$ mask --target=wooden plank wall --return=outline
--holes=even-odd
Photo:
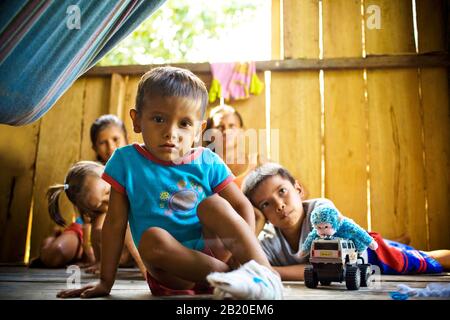
[[[35,170],[36,154],[39,137],[39,130],[42,119],[32,124],[22,127],[0,126],[0,235],[0,261],[24,261],[27,230],[29,216],[31,208],[33,189],[33,182],[35,175]]]
[[[31,240],[31,257],[37,254],[39,249],[41,240],[52,231],[53,225],[47,212],[47,204],[45,195],[47,187],[55,183],[64,183],[64,178],[69,166],[80,158],[80,151],[82,132],[83,104],[83,96],[85,85],[85,79],[76,82],[46,115],[42,118],[36,163],[36,172]],[[67,200],[63,202],[61,207],[66,221],[69,221],[74,212]]]
[[[242,113],[246,128],[265,129],[268,121],[272,130],[278,130],[279,141],[271,140],[272,159],[282,163],[305,185],[309,198],[325,196],[334,201],[344,214],[351,217],[364,227],[380,232],[388,238],[409,234],[413,246],[424,249],[450,248],[450,201],[448,196],[450,192],[450,123],[447,70],[443,68],[380,69],[345,71],[324,70],[322,79],[319,71],[271,71],[270,103],[266,101],[264,93],[246,100],[231,103]],[[86,76],[79,79],[41,120],[24,127],[0,126],[0,232],[0,262],[24,261],[28,222],[31,218],[31,257],[37,256],[41,241],[55,227],[48,217],[45,191],[50,184],[62,182],[69,166],[81,159],[94,160],[88,129],[94,119],[105,113],[116,113],[125,121],[130,142],[143,142],[133,131],[128,111],[134,105],[139,75],[113,74],[108,76]],[[324,0],[274,1],[273,20],[278,27],[274,29],[274,58],[350,58],[377,55],[415,54],[411,0]],[[416,0],[419,53],[446,52],[445,27],[445,0]],[[381,8],[382,29],[369,30],[366,26],[364,12],[373,3]],[[66,199],[62,199],[62,206],[66,219],[73,218],[73,209]],[[209,74],[198,74],[207,85],[212,81]],[[270,105],[270,119],[266,119],[266,111]],[[322,37],[318,31],[322,22]],[[264,80],[263,72],[257,75]]]
[[[271,128],[280,128],[280,161],[306,184],[312,196],[325,196],[333,200],[343,212],[363,225],[391,239],[408,234],[412,245],[425,250],[450,247],[450,235],[444,230],[450,225],[449,204],[449,119],[447,70],[443,68],[425,69],[407,68],[354,71],[325,71],[323,78],[323,97],[319,97],[320,76],[310,76],[316,72],[272,72]],[[283,9],[284,25],[284,58],[319,58],[319,7],[322,7],[323,58],[362,57],[374,55],[387,55],[416,54],[412,2],[408,0],[349,0],[295,1],[285,0]],[[445,25],[446,4],[444,0],[424,1],[416,1],[419,53],[446,52]],[[367,29],[368,9],[373,4],[380,9],[381,29]],[[321,145],[323,152],[317,149]]]
[[[25,245],[27,238],[27,230],[29,219],[32,223],[30,230],[30,257],[38,255],[41,240],[52,232],[54,225],[48,215],[45,194],[49,185],[56,183],[63,183],[66,172],[73,163],[81,159],[95,160],[95,156],[92,150],[89,135],[90,125],[94,119],[108,111],[109,87],[110,79],[102,77],[80,78],[44,117],[36,123],[23,127],[0,126],[0,159],[3,169],[0,174],[0,186],[1,190],[0,211],[1,242],[0,261],[11,261],[16,262],[25,260]],[[64,196],[61,201],[61,207],[65,218],[69,221],[73,218],[74,209]]]
[[[32,226],[31,233],[31,257],[38,255],[40,243],[53,229],[54,225],[48,216],[47,203],[45,196],[46,190],[51,184],[62,183],[69,167],[78,160],[95,160],[94,153],[91,149],[89,134],[90,125],[95,118],[107,111],[109,92],[105,88],[109,86],[107,78],[92,78],[88,80],[82,77],[70,88],[56,104],[42,119],[36,164],[36,172]],[[68,222],[74,217],[74,209],[68,200],[63,196],[61,203],[62,212]]]
[[[367,72],[367,78],[369,117],[369,156],[371,196],[372,228],[388,238],[395,237],[405,233],[411,237],[413,246],[428,249],[425,201],[425,178],[424,174],[422,130],[417,69],[410,69],[382,70],[372,70]],[[380,30],[366,28],[366,50],[368,55],[386,54],[395,55],[408,53],[415,55],[412,4],[410,0],[388,0],[374,1],[365,2],[366,7],[374,4],[380,7],[382,15]]]
[[[271,130],[279,130],[279,141],[271,141],[271,151],[275,148],[274,143],[278,144],[279,155],[271,153],[272,158],[278,161],[283,165],[306,187],[308,197],[321,197],[321,147],[322,143],[321,128],[321,107],[319,81],[319,71],[302,72],[298,71],[291,72],[271,72],[271,111],[270,116]],[[319,58],[319,5],[318,1],[307,1],[283,0],[284,58]]]
[[[324,116],[325,138],[324,142],[325,156],[325,197],[332,199],[338,208],[346,215],[351,217],[364,228],[368,228],[367,213],[367,174],[366,170],[367,156],[366,108],[364,79],[362,70],[344,72],[338,71],[324,71]],[[324,58],[361,57],[363,53],[361,19],[361,4],[359,0],[327,0],[322,2],[323,12]],[[345,189],[342,187],[345,180]],[[341,19],[344,15],[347,19]]]
[[[419,77],[421,112],[423,126],[424,152],[427,206],[427,216],[429,240],[429,248],[434,249],[450,246],[450,233],[447,229],[450,225],[450,122],[448,70],[444,68],[419,69]],[[448,10],[445,0],[432,1],[422,0],[416,0],[419,47],[419,53],[442,52],[447,52],[448,46],[446,39],[446,19],[445,14]],[[447,0],[447,6],[450,5]]]

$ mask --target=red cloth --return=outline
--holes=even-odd
[[[214,293],[213,292],[213,288],[206,284],[200,283],[196,283],[192,289],[178,290],[180,289],[172,289],[163,285],[150,275],[150,274],[147,270],[147,282],[151,291],[153,296],[163,296],[186,295],[210,294]],[[205,248],[202,252],[210,256],[214,257],[213,253],[209,248],[205,247]]]
[[[443,272],[443,268],[441,264],[426,253],[404,244],[389,240],[383,239],[381,235],[375,232],[368,232],[378,244],[378,250],[367,250],[368,256],[368,260],[370,264],[379,266],[382,274],[409,274],[432,273],[438,273]]]
[[[404,263],[404,259],[401,251],[394,249],[386,243],[380,234],[376,232],[368,232],[374,239],[378,243],[378,248],[376,252],[379,259],[383,262],[387,264],[398,273],[401,273],[404,268],[403,261]]]
[[[73,223],[67,227],[63,232],[71,232],[69,231],[75,232],[80,241],[81,245],[83,242],[83,234],[82,225],[78,223]]]

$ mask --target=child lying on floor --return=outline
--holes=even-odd
[[[243,183],[242,189],[253,205],[274,226],[275,232],[274,237],[266,237],[261,240],[261,244],[270,262],[274,268],[281,276],[282,280],[303,280],[304,268],[309,262],[309,255],[302,255],[301,248],[312,228],[310,221],[310,215],[314,208],[320,205],[335,206],[330,200],[322,198],[302,201],[303,189],[287,170],[277,163],[267,163],[249,173]],[[379,266],[382,273],[389,274],[438,273],[445,269],[450,269],[450,250],[439,250],[428,252],[420,251],[406,245],[383,239],[378,233],[368,232],[378,244],[378,250],[367,249],[369,263]]]

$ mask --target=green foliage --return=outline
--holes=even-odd
[[[257,12],[260,3],[267,0],[169,0],[149,18],[145,21],[131,34],[120,43],[100,61],[99,65],[159,64],[170,62],[192,62],[205,61],[209,58],[202,53],[206,46],[210,45],[212,40],[219,40],[227,35],[231,29],[236,28],[254,17]]]

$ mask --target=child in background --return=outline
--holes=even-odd
[[[41,250],[43,257],[33,260],[30,264],[31,267],[62,267],[66,265],[70,262],[75,262],[82,267],[88,267],[85,273],[97,273],[99,270],[99,263],[96,263],[95,255],[91,246],[91,222],[89,217],[80,212],[80,216],[77,217],[76,221],[63,230],[59,227],[56,227],[52,235],[46,238],[42,243]],[[99,116],[90,127],[90,136],[92,144],[92,148],[96,153],[97,160],[103,164],[108,160],[116,148],[127,145],[127,133],[123,123],[117,116],[110,114]],[[119,266],[133,266],[133,259],[128,249],[124,246]],[[95,230],[93,234],[94,237],[99,237],[98,230],[100,230],[105,217],[101,217],[101,219],[96,221]],[[75,258],[68,258],[73,256],[73,252],[80,248],[80,240],[83,240],[84,246],[84,250],[80,250]],[[65,227],[65,221],[57,219],[55,222],[60,226]],[[53,220],[55,220],[55,215],[51,214]],[[54,206],[58,204],[53,202]]]
[[[220,105],[210,110],[209,117],[207,120],[207,126],[205,132],[209,129],[214,129],[221,132],[222,140],[221,144],[223,150],[214,150],[225,162],[235,177],[234,181],[240,189],[243,180],[248,173],[260,164],[260,158],[258,154],[250,153],[248,146],[243,147],[239,145],[239,136],[243,135],[245,130],[243,120],[241,115],[234,107],[227,105]]]
[[[66,227],[66,222],[61,215],[59,207],[59,198],[63,191],[75,207],[84,221],[89,222],[92,227],[89,238],[88,230],[81,228],[87,224],[73,223],[68,227],[57,237],[44,241],[40,254],[40,259],[45,266],[52,267],[62,267],[80,258],[84,254],[88,256],[88,261],[99,262],[101,255],[101,237],[102,227],[108,207],[109,196],[111,187],[100,178],[105,167],[98,163],[90,161],[80,161],[73,165],[69,170],[66,176],[64,184],[57,184],[50,187],[47,192],[49,213],[53,221],[60,226]],[[142,273],[145,277],[146,272],[131,238],[131,234],[129,234],[126,240],[126,245],[137,262]]]
[[[323,198],[307,200],[302,200],[303,190],[300,185],[285,168],[275,163],[267,163],[248,174],[243,183],[242,190],[255,207],[260,210],[267,220],[275,226],[275,235],[271,237],[266,237],[261,242],[263,249],[272,265],[280,273],[282,280],[298,281],[303,279],[305,265],[309,263],[309,255],[302,255],[301,247],[312,229],[310,214],[316,206],[326,204],[335,207],[331,201]],[[369,263],[377,265],[381,268],[382,273],[397,273],[441,272],[443,268],[450,269],[450,250],[439,250],[428,252],[419,251],[398,243],[382,239],[377,233],[369,232],[379,246],[376,251],[367,250]],[[408,259],[408,266],[403,266],[404,258]]]
[[[117,116],[111,114],[107,114],[101,116],[95,120],[90,129],[90,138],[92,143],[92,147],[96,154],[98,161],[105,165],[115,150],[128,144],[127,133],[124,124]]]
[[[159,67],[151,70],[141,78],[136,99],[136,108],[130,111],[135,133],[142,133],[144,145],[136,144],[117,149],[107,164],[103,178],[112,185],[109,208],[103,229],[101,277],[99,283],[78,289],[61,291],[57,297],[92,297],[108,295],[114,283],[118,261],[128,219],[135,243],[148,271],[147,280],[153,295],[212,293],[212,288],[206,284],[211,283],[219,297],[228,294],[235,298],[258,299],[282,299],[282,285],[278,274],[273,271],[253,232],[254,228],[254,216],[252,206],[235,184],[231,183],[234,177],[220,158],[208,149],[200,147],[192,148],[194,142],[200,143],[201,133],[205,125],[203,119],[208,99],[208,94],[204,83],[190,71],[171,67]],[[231,252],[234,260],[244,265],[233,271],[221,258],[227,249]]]

